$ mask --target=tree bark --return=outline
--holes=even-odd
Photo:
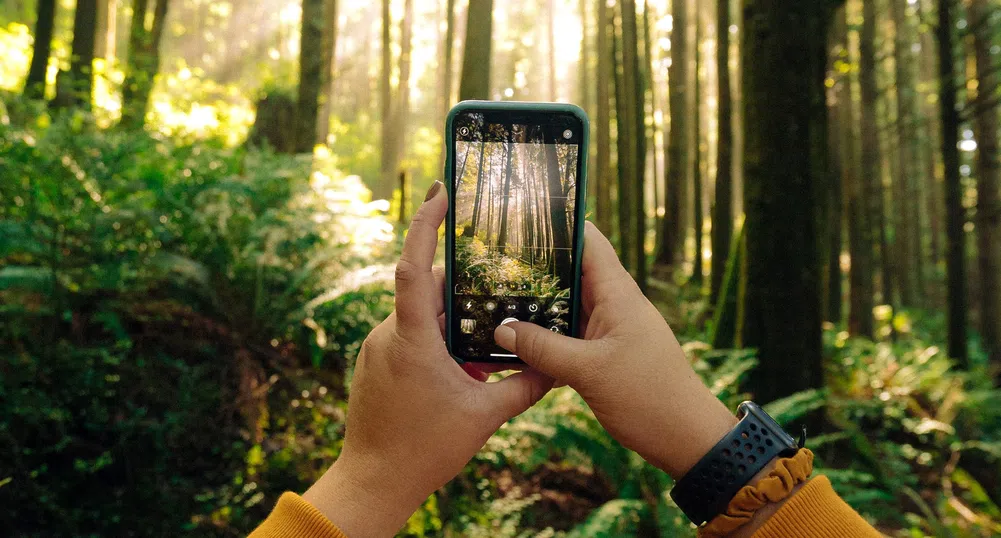
[[[459,92],[460,101],[473,99],[488,100],[490,96],[490,78],[492,35],[492,18],[493,0],[470,0],[467,14],[466,35],[464,53]]]
[[[567,219],[567,200],[563,186],[563,178],[561,173],[557,151],[557,140],[553,138],[546,141],[545,147],[547,176],[549,195],[549,211],[552,222],[552,242],[555,273],[560,280],[560,286],[565,287],[570,285],[572,279],[570,249],[570,232]],[[568,176],[570,172],[568,168],[567,172]]]
[[[442,63],[442,89],[441,122],[443,123],[452,105],[453,54],[454,48],[454,38],[455,0],[446,0],[446,10],[445,14],[446,22],[446,32],[445,32]]]
[[[818,126],[815,106],[823,101],[826,34],[830,5],[824,0],[784,2],[777,0],[748,0],[745,4],[745,20],[742,53],[745,123],[745,200],[747,245],[741,337],[743,345],[758,349],[760,365],[752,373],[750,381],[756,400],[766,402],[806,389],[823,386],[820,306],[821,291],[819,250],[816,246],[817,214],[820,198],[814,186],[822,182],[812,161],[817,155]]]
[[[665,201],[665,213],[662,219],[656,263],[661,266],[673,266],[683,254],[685,234],[684,217],[685,187],[688,177],[688,166],[687,99],[686,86],[688,78],[687,24],[687,0],[672,0],[671,61],[668,84],[670,128],[668,146],[668,163],[665,167],[664,185]]]
[[[324,17],[324,0],[302,0],[302,6],[298,88],[296,113],[297,153],[311,152],[316,139],[319,102],[322,87],[324,62],[325,57],[323,33]]]
[[[875,0],[863,0],[863,22],[859,36],[859,79],[861,110],[859,121],[861,144],[861,164],[858,194],[861,198],[860,203],[865,206],[857,210],[866,212],[867,229],[858,239],[863,242],[858,248],[858,253],[868,257],[873,250],[873,230],[879,234],[880,272],[884,303],[892,303],[892,277],[884,219],[881,158],[878,132],[876,104],[877,99],[875,47],[876,19]],[[872,337],[871,300],[853,296],[855,308],[849,308],[849,327],[855,327],[858,335]],[[851,293],[872,293],[872,289],[861,288]],[[849,207],[850,220],[861,217]],[[852,288],[863,283],[852,279]],[[871,309],[865,312],[860,309],[867,306]],[[867,280],[871,277],[860,276]]]
[[[694,54],[694,79],[693,136],[694,140],[693,153],[694,158],[692,175],[695,255],[693,262],[692,282],[696,284],[701,288],[704,278],[702,253],[703,249],[703,206],[702,172],[701,107],[702,100],[701,93],[701,32],[702,22],[697,10],[694,18],[696,27]]]
[[[620,179],[620,184],[631,191],[626,218],[631,219],[630,231],[633,237],[633,254],[636,280],[641,290],[645,293],[647,288],[647,267],[645,247],[646,219],[644,198],[645,192],[645,119],[643,79],[638,52],[639,50],[638,30],[635,0],[622,0],[622,49],[624,97],[626,110],[630,120],[626,125],[627,130],[628,156],[631,162],[629,176]]]
[[[478,222],[481,211],[480,206],[482,200],[483,180],[483,167],[485,148],[485,141],[480,141],[480,151],[477,175],[477,182],[475,194],[472,221],[471,225],[463,230],[463,236],[470,238],[475,237]],[[461,179],[461,175],[456,178]],[[468,148],[467,150],[467,158],[468,156]]]
[[[325,0],[324,25],[324,53],[322,63],[324,76],[322,84],[323,92],[320,108],[316,134],[317,143],[326,143],[330,130],[330,117],[333,112],[334,99],[336,94],[336,78],[338,23],[338,0]]]
[[[395,144],[394,138],[397,132],[393,125],[392,108],[392,94],[391,81],[393,67],[391,45],[391,33],[392,17],[390,9],[390,0],[382,0],[381,7],[381,69],[379,83],[380,131],[381,148],[380,159],[381,180],[373,189],[373,198],[380,199],[389,199],[392,195],[392,180],[395,174],[393,159]]]
[[[947,321],[948,354],[963,367],[968,367],[967,327],[966,310],[967,305],[964,236],[964,212],[962,204],[962,186],[959,171],[960,162],[957,144],[960,119],[956,106],[956,84],[952,30],[954,26],[951,0],[938,0],[939,19],[936,28],[939,58],[939,97],[941,120],[941,149],[943,157],[946,224]]]
[[[622,14],[618,13],[613,18],[613,60],[616,115],[616,162],[618,174],[618,207],[619,253],[620,259],[627,270],[633,271],[634,255],[635,221],[630,213],[634,205],[634,192],[631,181],[634,165],[632,131],[633,111],[630,105],[633,95],[631,88],[625,81],[625,72],[627,68],[624,58],[625,45],[623,31]]]
[[[970,0],[969,11],[973,33],[973,44],[978,84],[974,112],[976,139],[978,143],[977,164],[977,197],[976,220],[981,310],[980,327],[985,350],[994,370],[996,384],[1001,386],[1001,164],[999,160],[998,134],[999,122],[997,107],[987,101],[998,92],[998,71],[994,64],[991,52],[992,43],[991,28],[986,22],[991,13],[991,6],[984,0]]]
[[[920,232],[917,187],[921,170],[918,159],[919,151],[914,124],[916,117],[916,93],[910,25],[906,13],[908,0],[889,0],[891,16],[894,24],[894,45],[897,116],[896,120],[898,171],[902,197],[897,201],[900,209],[896,212],[903,220],[904,226],[897,226],[900,275],[901,303],[906,306],[920,306],[922,291]]]
[[[159,48],[169,4],[169,0],[137,0],[134,10],[130,31],[128,64],[122,92],[122,114],[121,125],[128,129],[143,128],[149,98],[153,88],[155,75],[158,73],[160,60]],[[151,30],[146,30],[145,23],[149,3],[156,1]]]
[[[64,73],[60,73],[57,82],[57,93],[54,103],[57,107],[68,106],[74,106],[90,109],[92,100],[94,75],[93,68],[96,15],[96,0],[77,0],[74,16],[73,37],[71,49],[70,71]]]
[[[612,237],[611,170],[610,129],[611,125],[609,84],[613,78],[611,48],[609,41],[609,19],[607,1],[597,0],[596,53],[598,61],[598,72],[595,78],[596,88],[596,104],[597,116],[595,124],[595,131],[597,151],[596,156],[596,177],[594,182],[596,194],[595,214],[597,227],[607,236]]]
[[[497,245],[498,250],[502,255],[505,251],[508,234],[508,224],[509,204],[511,188],[512,164],[513,138],[513,133],[509,131],[507,134],[507,140],[505,146],[505,163],[504,184],[501,209],[500,214],[500,221]]]
[[[730,31],[730,0],[717,0],[717,43],[716,54],[718,89],[717,162],[714,195],[715,199],[712,214],[710,298],[710,304],[715,305],[718,301],[733,233],[733,212],[732,155],[733,129],[731,112],[732,102],[729,65]]]
[[[32,57],[24,90],[25,97],[29,99],[44,99],[48,63],[51,52],[51,43],[53,35],[56,8],[57,4],[56,0],[39,0],[37,7],[37,17],[34,32],[35,39],[32,50]]]

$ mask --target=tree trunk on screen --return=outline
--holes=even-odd
[[[324,0],[302,0],[301,35],[300,43],[299,74],[296,114],[296,131],[297,135],[296,152],[301,153],[311,152],[316,141],[318,106],[322,85],[325,53],[323,36],[324,14]]]
[[[480,213],[480,205],[482,200],[483,180],[483,169],[485,146],[485,142],[481,141],[480,144],[479,161],[477,175],[477,181],[474,201],[472,221],[470,226],[463,230],[463,236],[470,238],[475,236]],[[462,175],[456,177],[457,180],[461,179]],[[467,148],[467,156],[469,150]]]
[[[455,0],[446,0],[446,10],[445,14],[446,24],[446,28],[443,46],[441,85],[442,90],[441,95],[442,100],[441,111],[441,122],[443,123],[452,104],[453,57],[455,32],[454,24]]]
[[[493,160],[493,154],[492,154],[487,165],[487,176],[486,180],[487,190],[487,221],[486,244],[490,244],[492,240],[494,228],[494,213],[493,209],[494,205],[494,193],[492,176],[493,166],[491,165]]]
[[[741,335],[743,345],[758,349],[760,364],[751,374],[750,385],[756,400],[766,402],[806,389],[824,386],[821,335],[821,287],[819,250],[816,246],[817,214],[821,198],[815,186],[824,183],[812,161],[818,157],[818,124],[814,107],[823,102],[826,32],[830,16],[828,2],[821,0],[802,0],[798,2],[776,2],[772,0],[749,0],[745,3],[742,57],[744,88],[745,151],[746,273]]]
[[[595,78],[596,88],[596,106],[597,116],[595,124],[595,131],[597,151],[594,182],[596,195],[595,208],[596,225],[607,236],[612,237],[611,165],[610,132],[611,124],[610,103],[611,97],[609,88],[613,75],[611,48],[609,41],[609,12],[606,0],[597,0],[596,52],[598,63],[598,71]]]
[[[662,266],[670,266],[676,263],[683,255],[685,231],[683,210],[685,205],[685,186],[688,176],[687,87],[688,74],[687,27],[687,11],[686,0],[671,0],[671,10],[673,21],[670,40],[672,45],[668,84],[670,128],[668,146],[668,162],[665,168],[664,181],[665,213],[662,219],[656,263]]]
[[[988,357],[996,368],[995,373],[997,382],[1001,385],[1001,166],[999,162],[998,133],[999,123],[997,105],[991,102],[998,92],[998,73],[991,54],[991,26],[986,23],[992,9],[986,0],[971,0],[969,12],[973,34],[973,40],[978,82],[974,111],[977,145],[977,192],[976,225],[980,286],[981,316],[980,323],[984,347]]]
[[[130,29],[128,64],[122,91],[122,114],[121,125],[128,129],[140,128],[144,125],[146,112],[155,77],[158,72],[160,60],[159,46],[162,36],[168,8],[169,0],[137,0]],[[156,2],[151,30],[147,30],[144,24],[149,5],[152,1]]]
[[[702,170],[701,109],[701,76],[700,72],[701,60],[701,21],[697,11],[695,18],[696,30],[694,61],[694,79],[693,136],[694,140],[693,155],[694,159],[693,168],[693,202],[695,253],[693,264],[692,282],[698,284],[700,288],[704,278],[702,263],[703,237],[703,213]]]
[[[323,91],[316,134],[317,143],[326,143],[330,130],[330,117],[333,112],[334,99],[336,94],[336,68],[337,60],[336,56],[338,31],[338,0],[326,0],[324,19],[325,23],[322,66],[324,75],[322,83]]]
[[[32,57],[24,90],[25,97],[29,99],[42,99],[45,93],[47,68],[51,50],[56,8],[57,4],[56,0],[39,0],[37,7],[37,18],[33,34],[35,38],[32,50]]]
[[[959,172],[958,133],[960,121],[956,106],[956,92],[953,39],[952,31],[954,24],[950,0],[938,0],[939,21],[936,27],[939,58],[939,82],[941,125],[941,149],[943,157],[946,224],[947,319],[948,354],[963,367],[968,366],[967,329],[966,311],[967,307],[964,235],[964,210],[962,204],[962,186]]]
[[[69,72],[60,72],[57,79],[57,94],[53,104],[58,107],[71,106],[82,107],[88,110],[91,106],[94,76],[93,72],[96,14],[96,0],[77,0],[74,16],[73,37],[71,49],[71,59]]]
[[[459,101],[474,99],[486,100],[490,99],[490,77],[492,34],[492,18],[493,0],[470,0],[468,8],[462,72],[460,78]]]
[[[557,140],[553,138],[546,141],[545,147],[546,159],[547,180],[549,193],[549,209],[552,225],[552,238],[553,258],[555,273],[560,280],[560,286],[565,287],[570,285],[572,279],[570,249],[570,233],[567,217],[567,203],[557,151]]]
[[[632,271],[635,259],[634,255],[635,221],[631,213],[634,206],[634,191],[631,181],[634,171],[633,144],[631,123],[634,119],[633,110],[629,107],[633,96],[632,88],[625,83],[626,63],[624,59],[624,42],[621,13],[617,13],[613,18],[613,60],[616,114],[616,160],[618,175],[618,207],[619,257],[626,269]]]
[[[906,224],[898,228],[899,242],[902,304],[908,306],[920,306],[923,295],[919,216],[918,207],[918,185],[921,172],[918,143],[915,126],[916,114],[916,89],[913,61],[911,25],[906,13],[908,0],[889,0],[891,16],[894,23],[894,46],[897,112],[896,129],[898,144],[897,152],[899,180],[903,196],[900,197],[898,213]]]
[[[507,140],[505,146],[505,165],[503,195],[501,203],[499,232],[497,244],[498,250],[502,255],[505,251],[508,238],[508,231],[509,203],[511,188],[512,164],[513,140],[513,133],[509,131],[507,134]]]
[[[733,232],[733,208],[732,159],[733,129],[731,112],[732,100],[729,65],[730,31],[730,0],[717,0],[717,39],[716,62],[718,81],[718,96],[717,155],[714,201],[711,220],[712,224],[711,247],[712,252],[710,286],[710,303],[715,305],[718,301]]]

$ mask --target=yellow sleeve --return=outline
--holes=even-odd
[[[275,508],[267,518],[256,530],[251,533],[249,538],[346,538],[348,537],[313,506],[294,493],[286,492],[280,498]]]
[[[754,534],[752,538],[880,538],[884,536],[878,532],[835,493],[829,480],[824,476],[817,476],[809,481],[785,502]]]

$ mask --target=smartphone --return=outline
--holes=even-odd
[[[575,105],[551,103],[464,101],[454,107],[447,116],[445,176],[450,205],[446,220],[446,344],[452,356],[459,362],[517,363],[521,359],[494,343],[493,335],[497,326],[514,321],[530,321],[562,335],[578,336],[581,266],[586,188],[585,182],[589,123],[585,112]]]

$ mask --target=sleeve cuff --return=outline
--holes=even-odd
[[[835,493],[827,477],[817,476],[808,482],[782,505],[754,534],[752,538],[787,538],[791,536],[798,536],[816,538],[882,538],[881,534],[872,527],[856,512]]]
[[[280,498],[274,509],[264,522],[252,533],[249,538],[347,538],[347,536],[312,505],[294,493],[286,492]]]

